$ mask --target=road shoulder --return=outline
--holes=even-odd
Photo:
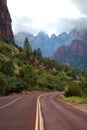
[[[64,101],[64,99],[59,96],[58,97],[58,101],[60,101],[72,106],[75,107],[75,108],[85,112],[87,112],[87,104],[83,104],[76,102],[68,102]]]

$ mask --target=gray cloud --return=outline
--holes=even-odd
[[[14,17],[13,20],[13,29],[14,33],[17,33],[17,30],[19,32],[24,31],[22,32],[27,32],[33,34],[37,34],[38,32],[38,30],[37,29],[33,27],[33,20],[28,18],[29,17],[22,17],[18,18],[19,17]],[[16,20],[17,19],[17,22]]]
[[[71,0],[79,10],[81,13],[87,15],[87,0]]]
[[[70,32],[73,28],[77,28],[77,30],[84,30],[82,29],[87,30],[87,17],[84,17],[76,19],[71,19],[63,18],[61,19],[57,22],[49,24],[49,28],[53,29],[51,28],[55,29],[53,28],[57,29],[55,31],[56,34],[64,32]]]
[[[52,33],[50,34],[54,33],[56,34],[64,32],[69,32],[74,28],[76,27],[78,30],[84,29],[87,30],[87,17],[81,17],[83,18],[73,19],[63,18],[55,22],[51,23],[50,22],[44,30],[43,28],[43,31],[49,34]],[[14,33],[17,31],[15,30],[27,32],[32,34],[36,34],[41,31],[41,30],[34,27],[33,26],[33,21],[31,19],[25,18],[21,18],[15,22],[14,29]]]
[[[76,7],[81,13],[82,14],[85,16],[77,19],[71,19],[67,18],[57,19],[59,20],[52,23],[51,20],[49,24],[47,24],[46,28],[43,29],[44,32],[45,30],[45,32],[50,34],[51,33],[57,33],[55,34],[60,33],[65,31],[68,32],[72,30],[72,29],[76,27],[78,30],[83,29],[87,29],[87,0],[70,0]],[[17,17],[13,15],[12,14],[13,18],[12,16],[13,25],[14,33],[17,31],[22,31],[32,33],[32,34],[36,34],[40,31],[41,31],[39,27],[38,29],[33,26],[34,21],[33,20],[28,18],[29,17]]]
[[[87,29],[87,17],[83,17],[85,18],[80,18],[76,21],[74,21],[75,24],[78,29]]]
[[[83,29],[87,29],[87,18],[85,17],[81,17],[83,18],[73,19],[61,19],[60,24],[60,28],[64,28],[63,29],[68,31],[71,30],[71,29],[76,27],[78,30]]]
[[[56,30],[55,34],[56,33],[60,32],[59,33],[66,31],[69,32],[74,28],[76,27],[78,30],[83,30],[81,29],[87,30],[87,0],[70,0],[76,7],[84,17],[79,17],[81,18],[75,19],[63,18],[54,23],[50,23],[49,26],[49,28],[55,28],[56,29],[55,32]]]

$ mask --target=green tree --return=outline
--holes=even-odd
[[[36,49],[33,51],[34,56],[37,56],[42,57],[42,54],[40,48]]]
[[[27,65],[23,67],[20,69],[20,76],[26,83],[27,81],[28,86],[30,87],[34,87],[37,83],[37,78],[36,73],[34,69],[31,65]]]
[[[24,49],[27,54],[27,56],[30,56],[32,53],[32,49],[29,42],[28,38],[26,36],[24,43]]]

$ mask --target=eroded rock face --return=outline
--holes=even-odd
[[[71,44],[72,45],[66,46],[62,46],[57,49],[53,57],[52,58],[58,61],[62,62],[66,64],[72,65],[73,67],[81,69],[87,71],[87,37],[84,37],[80,40],[73,40]]]
[[[12,22],[9,12],[7,5],[7,1],[5,0],[0,0],[0,36],[10,38],[8,39],[13,39],[13,35],[11,23]]]

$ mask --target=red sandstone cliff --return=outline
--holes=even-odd
[[[57,49],[54,55],[54,56],[59,57],[64,57],[65,55],[69,56],[68,55],[72,54],[72,56],[86,57],[87,57],[87,40],[74,40],[70,46],[62,46]]]
[[[64,63],[69,64],[76,68],[83,69],[81,70],[86,70],[87,72],[87,31],[82,38],[81,40],[73,40],[71,44],[68,46],[62,46],[57,49],[53,57],[52,58],[58,61],[60,61]]]
[[[12,22],[11,19],[8,9],[7,5],[7,1],[5,0],[0,0],[0,36],[10,38],[8,39],[13,39],[13,35],[11,23]]]

